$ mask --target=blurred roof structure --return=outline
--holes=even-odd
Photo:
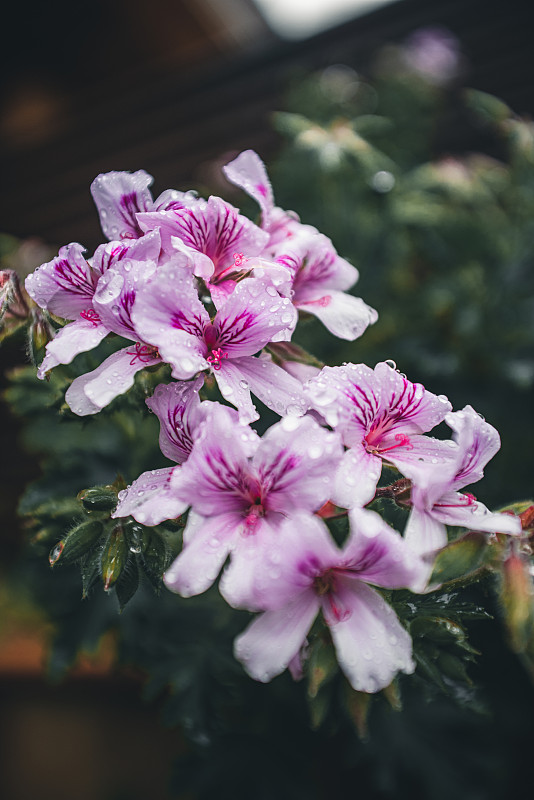
[[[6,37],[1,51],[0,124],[0,229],[18,236],[37,236],[57,245],[77,239],[90,248],[98,242],[98,221],[88,188],[93,178],[101,171],[146,169],[156,177],[155,193],[168,187],[185,188],[202,180],[213,161],[222,163],[241,149],[251,147],[268,159],[279,143],[269,121],[271,112],[282,107],[289,76],[343,62],[363,72],[379,45],[402,40],[422,26],[441,25],[458,37],[469,66],[467,84],[500,96],[520,113],[534,112],[533,60],[529,2],[510,0],[505,4],[480,0],[396,0],[340,26],[298,42],[283,41],[271,31],[252,0],[138,0],[82,0],[77,5],[64,0],[46,6],[34,1],[14,9],[10,30],[26,32],[23,37]]]

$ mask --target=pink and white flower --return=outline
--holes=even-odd
[[[318,317],[332,334],[351,341],[357,338],[378,318],[377,312],[365,303],[362,299],[346,293],[358,280],[358,270],[338,255],[329,239],[311,226],[301,224],[296,216],[275,207],[272,189],[263,163],[254,151],[245,151],[223,169],[228,180],[243,189],[259,203],[262,213],[262,226],[269,234],[269,241],[264,250],[264,255],[289,268],[293,279],[292,301],[296,308]]]
[[[286,532],[304,530],[313,523],[313,514],[329,498],[332,475],[341,457],[341,444],[337,435],[322,428],[310,417],[287,417],[269,429],[262,439],[215,416],[209,416],[180,475],[179,495],[192,505],[184,535],[184,549],[164,576],[166,585],[184,596],[196,595],[206,590],[217,577],[228,555],[232,558],[220,582],[221,593],[231,605],[249,608],[264,608],[263,576],[267,568],[273,575],[285,558]]]
[[[268,234],[244,216],[235,208],[220,198],[212,196],[207,201],[201,200],[188,207],[147,212],[138,214],[137,219],[144,232],[159,228],[164,249],[169,253],[187,248],[194,262],[194,274],[205,280],[216,304],[231,290],[233,286],[219,286],[228,276],[236,271],[236,259],[258,256],[264,248],[268,240]]]
[[[440,423],[452,408],[446,397],[433,395],[420,384],[413,384],[386,363],[382,362],[373,369],[363,364],[347,364],[340,367],[325,367],[317,377],[310,380],[305,387],[313,407],[334,427],[341,433],[345,445],[349,448],[338,471],[333,499],[337,504],[347,508],[368,503],[373,498],[384,462],[394,465],[404,474],[410,477],[423,472],[429,464],[445,463],[451,459],[451,444],[422,435]],[[410,469],[409,476],[405,469],[408,464]]]
[[[209,414],[222,414],[223,421],[219,424],[229,425],[238,436],[240,427],[236,412],[220,405],[209,401],[201,402],[198,394],[203,382],[200,377],[193,381],[158,385],[152,396],[145,401],[147,405],[159,419],[160,425],[159,445],[163,454],[177,465],[148,471],[134,481],[131,486],[119,493],[119,502],[112,516],[117,517],[133,516],[140,523],[151,526],[168,519],[174,519],[186,511],[190,503],[178,495],[177,488],[180,484],[180,467],[188,458],[205,421]]]
[[[234,650],[236,657],[252,677],[263,682],[269,681],[290,665],[301,651],[314,620],[321,611],[331,634],[340,666],[353,687],[359,691],[374,693],[387,686],[398,672],[413,673],[414,666],[410,636],[400,623],[393,610],[371,585],[386,588],[409,588],[419,583],[422,565],[397,532],[393,530],[374,512],[354,508],[350,513],[351,535],[342,550],[336,546],[323,522],[316,517],[293,533],[286,532],[283,565],[278,577],[269,581],[267,565],[264,578],[265,612],[255,619],[235,643]]]
[[[478,415],[471,406],[466,406],[463,410],[446,414],[445,421],[453,430],[454,445],[451,450],[451,460],[440,464],[427,464],[424,471],[412,469],[412,465],[405,465],[404,473],[413,480],[410,500],[412,507],[405,533],[406,540],[417,553],[430,556],[447,544],[446,525],[463,527],[472,530],[487,532],[499,532],[513,535],[521,533],[521,525],[519,517],[492,512],[471,494],[459,491],[468,485],[482,479],[484,467],[500,448],[500,438],[496,429]]]
[[[176,256],[177,261],[160,267],[154,279],[140,288],[133,311],[134,324],[142,339],[157,348],[163,360],[171,364],[173,377],[186,381],[203,370],[212,370],[224,398],[239,409],[240,420],[247,423],[259,418],[250,398],[251,391],[263,402],[278,413],[304,413],[308,406],[299,382],[273,363],[268,356],[258,357],[254,356],[279,333],[295,325],[294,311],[289,300],[280,295],[268,277],[246,279],[237,284],[235,290],[212,319],[200,300],[190,272],[188,254],[182,253]]]
[[[99,324],[105,328],[106,332],[112,332],[131,340],[132,344],[108,357],[98,368],[75,379],[67,391],[65,397],[66,401],[75,414],[82,416],[97,413],[119,395],[127,391],[133,384],[136,373],[146,367],[161,363],[162,359],[156,348],[144,342],[132,319],[132,311],[138,287],[156,271],[156,263],[146,261],[140,262],[125,258],[108,268],[99,281],[93,300],[93,308],[98,316]]]
[[[60,364],[68,364],[80,353],[93,349],[114,329],[103,322],[94,304],[94,299],[103,276],[107,270],[123,260],[133,259],[147,264],[147,275],[151,273],[160,255],[160,234],[156,231],[139,239],[125,242],[111,242],[98,248],[93,257],[87,261],[83,256],[84,248],[78,244],[71,244],[60,249],[58,257],[42,265],[25,279],[27,291],[39,306],[62,318],[73,321],[61,328],[47,345],[45,357],[37,373],[39,378],[44,378],[47,372]]]

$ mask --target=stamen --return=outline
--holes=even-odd
[[[366,440],[368,447],[368,451],[381,455],[399,447],[403,447],[408,450],[413,450],[413,446],[410,441],[409,437],[405,434],[401,433],[396,433],[394,438],[397,443],[388,447],[374,446]]]
[[[350,615],[350,610],[344,607],[336,593],[336,573],[342,573],[343,571],[336,568],[331,568],[314,578],[313,585],[316,592],[319,597],[324,597],[326,603],[329,611],[336,622],[346,620]]]
[[[260,521],[265,515],[265,511],[261,502],[261,498],[258,497],[250,507],[244,521],[244,525],[243,534],[246,536],[253,535]]]
[[[85,309],[80,312],[80,316],[87,321],[91,323],[94,327],[98,326],[101,320],[98,314],[95,310],[90,308],[91,309]]]
[[[221,347],[211,350],[212,355],[207,356],[206,360],[214,370],[221,370],[221,360],[226,358],[228,358],[228,354],[222,351]]]
[[[450,508],[461,507],[467,507],[474,506],[476,509],[477,503],[477,498],[473,494],[469,493],[459,493],[458,496],[460,502],[456,503],[438,503],[434,504],[438,507],[443,508],[452,507]]]
[[[155,358],[161,358],[157,348],[137,342],[135,344],[135,352],[128,350],[127,353],[133,356],[132,360],[130,361],[130,365],[134,365],[137,359],[142,363],[147,363]]]

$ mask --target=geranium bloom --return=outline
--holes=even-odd
[[[117,517],[133,516],[138,522],[148,525],[155,525],[164,520],[176,518],[188,508],[189,501],[178,496],[176,489],[180,484],[180,467],[187,459],[208,415],[217,414],[221,416],[218,424],[230,426],[235,436],[244,433],[254,439],[255,434],[239,424],[236,411],[207,400],[201,403],[198,394],[204,380],[200,377],[193,381],[157,385],[152,397],[146,399],[146,404],[160,420],[159,445],[164,455],[178,465],[145,472],[126,489],[119,493],[119,502],[112,516]]]
[[[300,383],[266,357],[253,356],[270,342],[277,333],[294,325],[294,311],[288,299],[281,297],[268,277],[248,278],[240,282],[212,320],[199,298],[191,275],[187,254],[176,254],[182,261],[160,267],[154,280],[140,288],[133,311],[135,327],[144,341],[157,348],[163,360],[170,364],[174,378],[185,380],[204,370],[212,370],[223,396],[239,409],[241,421],[249,423],[259,417],[250,398],[250,390],[263,402],[278,413],[304,413],[308,406]]]
[[[420,384],[413,384],[386,363],[382,362],[372,369],[363,364],[349,364],[339,367],[326,367],[306,384],[307,393],[314,408],[325,417],[328,423],[340,432],[344,443],[349,449],[338,472],[333,500],[343,507],[366,504],[373,498],[383,462],[391,463],[403,472],[406,464],[410,464],[410,476],[418,474],[430,463],[440,463],[450,460],[452,443],[448,444],[423,435],[442,421],[452,406],[445,397],[432,394]]]
[[[500,448],[500,438],[497,430],[478,415],[471,406],[466,406],[463,410],[447,414],[444,421],[453,429],[455,444],[451,451],[451,461],[437,465],[429,463],[424,471],[412,470],[411,465],[406,465],[405,474],[413,480],[410,500],[412,507],[405,534],[406,539],[414,550],[422,555],[431,554],[447,544],[446,525],[465,527],[471,530],[517,534],[522,531],[519,517],[491,512],[471,494],[458,491],[482,478],[484,467]]]
[[[199,200],[191,207],[141,213],[137,215],[137,220],[144,231],[159,229],[161,234],[164,248],[170,253],[185,246],[189,250],[194,263],[194,274],[204,279],[212,294],[214,302],[218,305],[232,289],[233,285],[225,284],[225,278],[236,271],[236,258],[259,256],[268,241],[268,234],[247,218],[240,214],[238,210],[220,198],[212,196],[207,201]]]
[[[285,558],[286,530],[304,530],[311,522],[313,513],[328,499],[331,487],[331,477],[341,457],[341,444],[337,435],[322,428],[310,417],[287,417],[269,429],[262,439],[253,440],[235,426],[223,425],[217,416],[209,416],[180,475],[179,496],[188,501],[192,508],[184,534],[184,549],[164,576],[166,585],[184,596],[199,594],[212,584],[230,553],[231,561],[221,580],[220,591],[232,605],[262,609],[262,576],[267,564],[272,572]]]
[[[65,397],[66,401],[75,413],[82,416],[96,413],[111,402],[114,398],[128,390],[133,384],[136,373],[143,368],[160,363],[162,359],[156,349],[143,341],[132,320],[132,311],[138,287],[156,270],[156,263],[147,261],[140,262],[125,258],[108,269],[99,281],[93,300],[93,306],[99,321],[106,329],[126,338],[132,340],[132,344],[118,351],[106,359],[98,368],[75,379],[67,391]]]
[[[147,263],[146,274],[150,274],[160,254],[160,239],[157,231],[137,240],[124,242],[111,242],[98,248],[90,260],[84,258],[82,245],[74,243],[60,249],[58,257],[42,265],[26,278],[26,290],[39,306],[64,319],[74,320],[59,330],[47,346],[45,357],[38,371],[38,377],[42,379],[49,370],[60,364],[68,364],[80,353],[95,348],[112,329],[103,322],[93,303],[101,278],[109,268],[128,258]]]
[[[338,255],[329,239],[311,226],[301,224],[295,216],[275,208],[272,190],[264,165],[254,151],[245,151],[223,169],[230,181],[243,189],[258,202],[262,211],[262,226],[269,234],[269,241],[264,250],[264,255],[289,268],[293,278],[293,290],[292,301],[296,308],[318,317],[332,334],[344,339],[353,340],[361,335],[368,326],[378,320],[377,312],[366,304],[363,300],[345,293],[358,281],[358,270]]]
[[[351,535],[341,550],[334,543],[325,525],[316,517],[293,533],[286,535],[281,575],[269,581],[268,572],[264,577],[265,610],[235,642],[234,654],[253,678],[265,682],[282,672],[302,649],[315,617],[321,611],[331,633],[339,664],[353,687],[358,691],[375,692],[387,686],[398,671],[409,673],[414,671],[411,640],[392,609],[371,585],[390,588],[410,587],[420,582],[421,564],[397,532],[393,531],[375,512],[356,509],[350,512]]]

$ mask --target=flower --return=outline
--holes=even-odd
[[[60,364],[68,364],[80,353],[93,349],[112,331],[118,332],[113,318],[111,326],[101,319],[100,309],[95,308],[94,301],[107,270],[132,259],[147,266],[142,270],[147,276],[154,268],[160,253],[160,239],[157,231],[137,240],[125,242],[111,242],[98,248],[92,259],[86,260],[83,256],[84,248],[79,244],[74,243],[60,249],[58,257],[42,265],[26,278],[26,289],[36,304],[56,315],[73,321],[60,329],[46,347],[46,354],[37,374],[42,380],[48,371]]]
[[[318,317],[332,334],[344,339],[354,340],[362,334],[369,324],[376,322],[378,316],[376,311],[370,307],[361,299],[345,293],[358,281],[358,270],[338,255],[329,239],[311,226],[301,224],[296,215],[275,207],[272,188],[262,161],[254,151],[247,150],[223,168],[226,176],[232,183],[242,188],[259,204],[262,214],[261,226],[270,236],[263,252],[264,256],[288,267],[292,275],[292,301],[297,308]]]
[[[158,418],[160,422],[159,444],[163,454],[178,465],[145,472],[126,489],[119,493],[119,503],[111,517],[125,517],[131,515],[139,522],[146,525],[156,525],[164,520],[176,518],[186,511],[189,505],[188,501],[179,496],[177,489],[180,485],[180,467],[189,457],[196,439],[201,433],[203,424],[210,414],[223,414],[223,425],[230,425],[234,432],[238,432],[239,426],[236,412],[220,405],[209,401],[200,402],[198,394],[203,382],[201,376],[193,381],[158,385],[152,396],[146,400],[146,404]]]
[[[286,417],[269,429],[261,440],[250,430],[231,425],[220,416],[211,415],[206,422],[180,474],[179,496],[192,505],[184,535],[184,549],[164,576],[166,586],[186,597],[206,591],[216,578],[228,555],[232,558],[221,579],[220,591],[230,604],[250,608],[263,607],[262,576],[268,565],[272,573],[285,558],[286,531],[306,529],[314,513],[329,497],[332,475],[341,457],[341,444],[337,435],[322,428],[310,417]]]
[[[390,588],[410,587],[420,582],[421,564],[399,534],[392,530],[375,512],[354,508],[350,513],[351,534],[343,548],[339,549],[334,543],[324,523],[315,517],[293,534],[287,531],[285,538],[284,561],[280,576],[270,581],[264,577],[265,612],[255,619],[237,639],[234,648],[235,655],[253,678],[265,682],[282,672],[300,652],[316,616],[321,611],[331,634],[340,666],[353,687],[359,691],[374,693],[387,686],[398,671],[410,673],[415,669],[410,636],[400,623],[393,610],[371,585]]]
[[[468,485],[481,479],[484,467],[500,448],[500,438],[497,430],[478,415],[471,406],[466,406],[463,410],[446,414],[445,421],[453,430],[454,443],[449,461],[441,464],[428,463],[423,471],[414,468],[412,464],[404,464],[404,473],[413,480],[410,502],[412,507],[405,533],[406,540],[415,551],[422,555],[430,555],[447,544],[446,525],[465,527],[472,531],[499,532],[513,535],[521,533],[521,522],[519,517],[491,512],[471,494],[458,491]]]
[[[341,433],[345,445],[349,448],[338,471],[333,501],[346,508],[367,503],[373,498],[383,462],[392,464],[405,474],[405,465],[410,464],[410,476],[414,476],[425,470],[429,463],[443,463],[451,458],[450,445],[432,438],[421,435],[440,423],[452,406],[445,397],[432,394],[420,384],[413,384],[384,361],[372,369],[363,364],[347,364],[340,367],[325,367],[318,376],[307,382],[305,389],[312,405],[327,421]]]
[[[173,377],[184,381],[204,370],[212,370],[224,398],[238,408],[241,421],[247,423],[259,418],[250,398],[250,390],[263,402],[278,413],[304,413],[307,407],[301,383],[272,362],[269,356],[254,356],[278,333],[294,325],[294,311],[288,299],[281,297],[268,276],[248,278],[240,282],[212,319],[200,300],[189,268],[190,260],[186,253],[180,253],[173,262],[162,266],[152,280],[140,288],[132,314],[136,329],[144,341],[157,348],[163,360],[171,364]]]

